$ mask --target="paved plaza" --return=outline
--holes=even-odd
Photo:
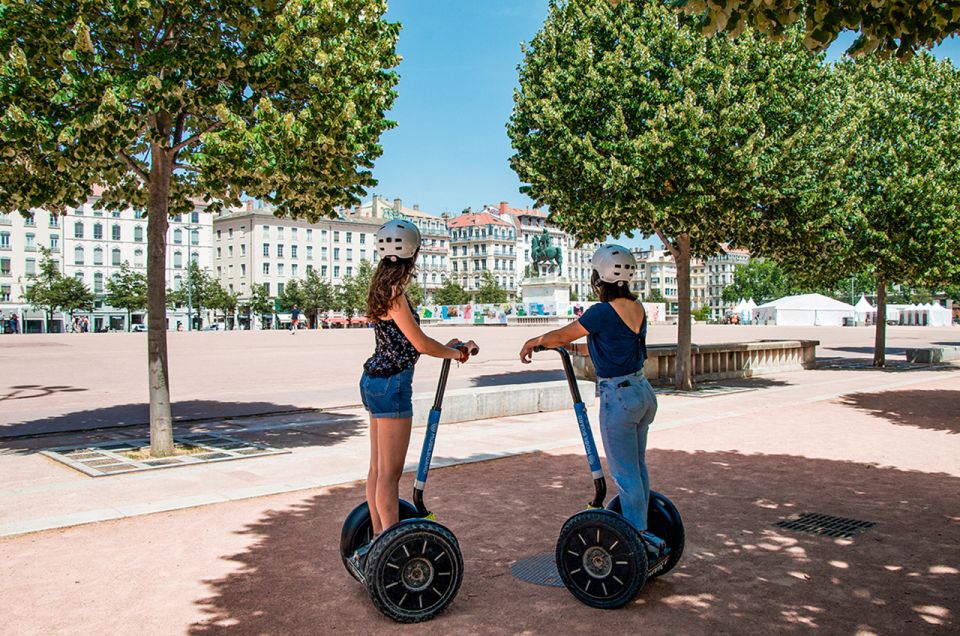
[[[463,588],[446,613],[428,625],[437,633],[619,633],[686,634],[810,632],[850,634],[957,633],[960,588],[960,365],[906,366],[901,348],[934,343],[960,344],[960,330],[893,327],[887,333],[891,370],[869,369],[873,331],[859,328],[782,328],[696,325],[695,343],[771,338],[817,339],[820,368],[720,383],[732,390],[705,399],[663,394],[651,434],[649,458],[654,486],[675,500],[688,529],[686,554],[675,572],[647,586],[633,604],[619,611],[589,610],[562,588],[533,585],[513,577],[510,566],[519,559],[551,552],[562,520],[583,507],[592,490],[573,415],[567,410],[442,426],[427,492],[428,504],[459,537],[467,564]],[[339,522],[361,498],[366,458],[366,424],[355,387],[357,371],[371,347],[372,334],[365,330],[315,332],[170,334],[173,395],[181,406],[178,431],[213,431],[291,451],[282,455],[92,479],[37,454],[45,447],[143,435],[144,334],[0,338],[0,525],[1,594],[16,601],[5,610],[3,633],[34,634],[93,632],[285,634],[400,632],[418,628],[397,626],[382,617],[338,562]],[[431,328],[434,338],[475,338],[484,350],[477,360],[452,371],[450,387],[492,386],[560,379],[556,357],[539,357],[532,366],[520,365],[515,353],[536,328]],[[878,525],[850,540],[819,537],[775,527],[776,522],[807,511],[874,522]],[[426,359],[418,367],[415,391],[431,392],[439,364]],[[654,326],[650,342],[675,342],[675,327]],[[415,461],[423,429],[417,429],[408,460]],[[410,492],[411,478],[406,474],[401,492]]]

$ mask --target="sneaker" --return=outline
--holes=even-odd
[[[666,560],[670,550],[665,540],[645,530],[639,533],[646,547],[649,566],[652,568],[657,565]]]
[[[365,571],[366,558],[372,545],[372,542],[363,545],[351,556],[347,559],[352,568],[361,575],[363,575]]]

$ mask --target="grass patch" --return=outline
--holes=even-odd
[[[173,454],[164,457],[196,455],[211,452],[211,450],[189,444],[175,443]],[[150,446],[145,446],[135,450],[121,451],[117,452],[127,458],[138,461],[158,458],[151,456]]]

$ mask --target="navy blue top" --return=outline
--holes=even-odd
[[[647,320],[645,312],[639,333],[634,333],[620,317],[610,303],[597,303],[586,310],[578,320],[588,333],[588,349],[598,377],[608,378],[631,374],[641,370],[647,357],[645,340],[647,329]]]
[[[364,363],[364,368],[368,375],[379,377],[391,376],[414,367],[420,355],[416,348],[410,342],[393,320],[378,320],[373,322],[376,344],[375,353]],[[419,325],[420,319],[415,309],[411,306],[415,320]]]

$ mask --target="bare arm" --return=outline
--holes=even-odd
[[[446,346],[426,335],[416,321],[405,297],[401,296],[393,303],[387,316],[394,321],[404,335],[420,353],[438,358],[459,360],[462,354],[459,350]]]
[[[530,339],[523,346],[520,353],[520,358],[523,363],[527,363],[531,362],[531,356],[534,348],[538,346],[553,348],[566,345],[589,334],[578,320],[570,323],[565,326]]]

